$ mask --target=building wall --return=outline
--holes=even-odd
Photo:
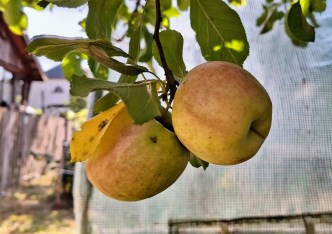
[[[11,86],[8,82],[4,82],[2,85],[0,80],[0,99],[8,104],[10,103],[11,97]]]
[[[69,91],[70,87],[70,85],[68,81],[64,79],[50,79],[46,82],[40,82],[38,81],[32,82],[30,91],[29,100],[29,106],[31,106],[37,108],[41,108],[41,109],[49,106],[50,105],[64,105],[69,103],[70,97]]]

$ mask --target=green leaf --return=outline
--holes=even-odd
[[[209,165],[209,163],[199,158],[192,153],[190,151],[190,157],[189,161],[192,166],[196,168],[203,167],[204,170],[206,170],[206,169]]]
[[[110,39],[111,37],[112,29],[118,9],[119,9],[123,0],[89,0],[89,10],[86,23],[86,30],[88,37],[92,39],[103,38]]]
[[[144,24],[142,18],[142,14],[139,22],[140,22],[138,26],[135,31],[131,33],[131,38],[129,44],[129,54],[132,59],[131,63],[132,62],[136,63],[138,57],[140,53],[140,42],[142,30],[142,28]],[[99,99],[97,101],[94,105],[93,109],[93,113],[97,114],[110,108],[116,104],[120,98],[115,94],[111,92]],[[118,82],[121,83],[132,83],[136,81],[137,77],[137,75],[131,76],[133,75],[129,75],[121,74],[121,75]]]
[[[86,59],[86,57],[79,53],[73,52],[74,53],[69,53],[63,60],[61,65],[65,78],[70,81],[72,77],[74,74],[77,75],[81,76],[84,75],[84,71],[81,67],[81,63],[83,59]]]
[[[143,17],[141,16],[138,26],[133,32],[129,43],[129,54],[133,60],[134,63],[137,63],[140,52],[141,51],[140,44],[144,26]]]
[[[278,4],[273,4],[269,6],[264,6],[264,11],[262,15],[256,20],[256,24],[257,26],[261,26],[262,24],[262,28],[260,33],[266,33],[272,30],[273,27],[275,22],[278,20],[282,19],[284,17],[284,13],[280,11],[278,11]]]
[[[190,5],[190,0],[177,0],[177,4],[179,9],[182,11],[184,11],[188,9]]]
[[[38,0],[22,0],[22,3],[23,7],[28,7],[33,9],[37,11],[41,11],[44,10],[45,7],[42,7],[44,3],[42,2],[44,1]],[[45,5],[47,3],[46,1]]]
[[[128,23],[129,22],[131,17],[131,13],[128,8],[126,4],[125,3],[124,1],[120,6],[116,14],[116,19],[117,21],[120,20],[124,21]]]
[[[13,0],[5,2],[4,3],[4,10],[3,15],[4,13],[4,19],[8,25],[16,25],[20,23],[22,13],[21,11],[22,7],[22,3],[21,0]]]
[[[314,12],[309,12],[306,16],[307,18],[310,22],[313,27],[319,27],[319,25],[316,19],[314,14],[312,13]]]
[[[163,1],[165,2],[161,1],[161,9],[162,17],[161,26],[164,27],[168,28],[169,26],[169,17],[179,16],[179,13],[176,8],[175,8],[171,6],[171,1],[167,0],[166,0]],[[156,11],[155,0],[147,0],[145,5],[144,10],[145,14],[144,21],[147,25],[149,23],[153,26],[155,25],[156,17]]]
[[[43,7],[41,8],[45,8],[51,3],[45,0],[40,0],[42,1],[38,2],[38,6]]]
[[[180,16],[180,12],[174,7],[172,7],[162,12],[164,18],[167,17],[165,18],[178,17]]]
[[[183,53],[183,39],[182,35],[178,32],[174,30],[165,30],[160,32],[159,37],[160,35],[160,40],[162,45],[165,56],[166,61],[168,66],[171,70],[175,76],[182,78],[186,75],[186,67],[184,63],[182,55]],[[153,54],[160,66],[162,66],[160,59],[159,52],[155,42],[153,42],[152,48]]]
[[[142,19],[140,22],[141,22],[134,32],[132,33],[131,38],[129,44],[129,55],[130,55],[132,59],[127,61],[136,64],[138,60],[139,55],[141,50],[140,45],[141,38],[142,34],[142,29],[144,24]],[[119,82],[122,83],[132,83],[136,81],[137,77],[137,75],[131,76],[133,75],[130,75],[122,74],[119,79]]]
[[[190,13],[191,25],[196,33],[196,37],[201,49],[202,54],[206,60],[211,61],[215,60],[226,61],[237,64],[241,66],[249,54],[249,45],[246,36],[245,31],[240,18],[237,13],[224,2],[219,0],[190,0]]]
[[[97,62],[93,59],[89,58],[91,59],[88,59],[88,63],[89,67],[95,78],[99,79],[106,80],[108,79],[109,69],[105,66]]]
[[[151,25],[155,25],[156,13],[155,0],[147,0],[144,9],[144,22],[146,23],[150,23]]]
[[[50,36],[41,35],[33,37],[31,42],[26,48],[25,50],[38,56],[44,56],[55,61],[61,61],[68,53],[73,52],[77,52],[85,54],[89,56],[89,47],[93,46],[102,48],[103,50],[109,57],[116,56],[130,57],[129,55],[119,48],[112,45],[108,40],[100,39],[94,40],[79,38],[73,38]]]
[[[326,0],[312,0],[312,11],[317,12],[322,12],[326,10]]]
[[[61,61],[68,53],[73,52],[78,52],[88,54],[88,45],[87,40],[75,38],[53,37],[42,35],[33,37],[31,42],[26,48],[25,50],[38,56],[44,56],[55,61]]]
[[[299,2],[293,4],[290,9],[287,15],[287,19],[286,22],[290,31],[291,34],[296,38],[302,41],[307,42],[314,42],[315,38],[315,32],[314,28],[310,25],[308,23],[302,12],[301,6]]]
[[[19,35],[22,35],[23,31],[27,28],[27,16],[22,12],[22,8],[23,6],[21,0],[10,0],[12,1],[8,1],[1,3],[3,4],[2,9],[3,7],[3,16],[5,21],[12,33]]]
[[[263,9],[264,9],[263,13],[256,19],[256,26],[261,26],[265,21],[268,15],[268,7],[267,7],[263,5]]]
[[[81,28],[85,31],[86,31],[86,18],[84,18],[78,22],[78,25],[82,27]]]
[[[139,58],[139,62],[147,62],[151,61],[152,57],[152,47],[149,45],[152,45],[153,39],[153,34],[150,33],[146,27],[143,27],[142,34],[143,32],[143,36],[145,43],[145,45],[141,50]]]
[[[245,0],[228,0],[228,2],[234,6],[238,7],[241,6],[245,6],[247,3],[247,1]]]
[[[161,0],[160,2],[161,6],[161,10],[163,11],[169,9],[172,5],[172,0]]]
[[[309,13],[310,9],[311,3],[312,0],[299,0],[299,4],[300,3],[303,15],[305,15],[305,16]]]
[[[70,93],[75,96],[81,96],[85,97],[91,92],[98,90],[107,90],[111,92],[115,93],[120,97],[127,107],[129,113],[133,119],[136,124],[142,124],[152,119],[157,116],[160,116],[160,104],[159,99],[157,93],[156,82],[151,82],[136,84],[122,84],[101,80],[88,78],[86,77],[73,76],[71,83]]]
[[[100,48],[104,50],[109,57],[118,56],[127,57],[125,58],[130,58],[130,55],[125,52],[121,49],[112,45],[108,40],[102,39],[97,39],[95,40],[91,40],[91,44],[90,42],[89,45],[92,45]]]
[[[144,67],[136,65],[127,65],[109,57],[113,56],[117,56],[130,57],[127,53],[118,48],[113,46],[109,41],[102,39],[93,40],[85,39],[70,39],[66,38],[46,37],[39,37],[37,38],[33,38],[33,40],[26,49],[28,52],[33,53],[39,56],[45,56],[56,61],[61,61],[68,53],[73,52],[77,52],[85,54],[96,60],[98,62],[110,68],[123,74],[130,75],[137,75],[148,70]]]
[[[75,8],[85,4],[85,3],[89,1],[87,0],[46,0],[49,2],[59,7]]]
[[[105,66],[99,63],[95,60],[91,58],[88,58],[87,62],[91,72],[92,72],[94,78],[98,79],[107,80],[108,78],[108,71],[109,69]]]
[[[301,40],[300,40],[297,38],[291,33],[289,28],[287,22],[285,22],[284,27],[286,35],[290,38],[294,46],[303,47],[303,48],[307,46],[308,44],[309,43]]]
[[[25,13],[21,13],[20,15],[21,17],[19,23],[15,25],[9,25],[9,29],[15,34],[20,35],[22,35],[27,28],[28,24],[28,19]]]
[[[122,74],[129,75],[137,75],[141,73],[149,71],[145,67],[137,65],[124,64],[114,59],[108,57],[107,53],[102,49],[99,47],[92,45],[89,48],[89,55],[98,62]]]
[[[112,92],[110,92],[108,93],[99,99],[94,103],[93,109],[93,113],[96,114],[97,114],[106,110],[112,107],[119,101],[119,97],[114,93]]]

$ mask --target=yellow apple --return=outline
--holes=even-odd
[[[182,143],[194,154],[198,157],[210,163],[222,165],[231,165],[243,162],[251,158],[257,153],[267,136],[270,130],[272,117],[272,104],[269,95],[261,84],[250,73],[239,66],[226,62],[212,61],[214,62],[207,62],[196,67],[189,72],[179,86],[174,98],[172,117],[173,126],[176,134]]]
[[[86,161],[86,169],[87,177],[94,186],[106,195],[115,199],[123,201],[137,201],[151,197],[163,191],[175,182],[185,169],[189,159],[189,152],[179,141],[173,132],[168,130],[156,120],[151,120],[141,125],[135,125],[126,108],[123,108],[113,117],[100,141],[98,146],[91,156]],[[95,126],[101,126],[97,122]]]

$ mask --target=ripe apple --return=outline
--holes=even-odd
[[[267,136],[271,127],[272,113],[272,104],[269,96],[264,88],[250,73],[239,66],[226,62],[212,61],[214,62],[207,62],[196,67],[189,72],[177,89],[174,99],[172,117],[173,126],[176,134],[182,143],[194,154],[198,157],[208,162],[221,165],[231,165],[243,162],[251,158],[257,153]]]
[[[96,150],[91,157],[86,160],[86,169],[87,177],[94,186],[106,195],[115,199],[123,201],[137,201],[151,197],[163,191],[175,182],[185,169],[189,159],[189,152],[179,141],[173,132],[169,131],[161,124],[155,120],[151,120],[141,125],[135,125],[126,108],[124,108],[116,114],[108,126]],[[99,122],[95,125],[100,126]]]

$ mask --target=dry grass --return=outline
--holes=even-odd
[[[59,209],[55,209],[59,204],[55,202],[55,194],[56,188],[54,180],[54,175],[49,174],[33,179],[27,182],[22,183],[20,187],[12,191],[0,198],[0,234],[59,234],[61,233],[72,234],[76,233],[74,219],[73,210],[71,206],[72,202],[67,200],[67,202],[60,204],[65,204],[65,208]]]

